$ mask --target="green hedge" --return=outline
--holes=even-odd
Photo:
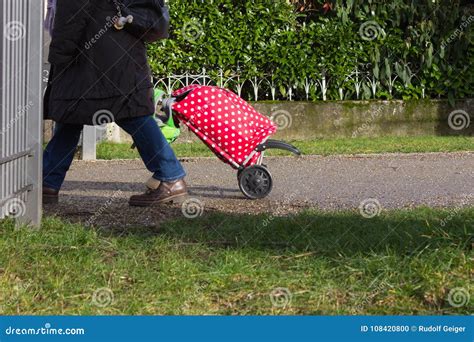
[[[345,78],[356,69],[367,72],[371,78],[362,83],[361,98],[420,98],[424,89],[426,97],[436,98],[440,97],[457,98],[472,97],[474,86],[473,66],[474,60],[474,46],[472,40],[473,12],[459,0],[382,1],[360,0],[332,0],[333,9],[326,12],[321,7],[325,1],[313,0],[313,8],[310,12],[296,11],[302,7],[283,0],[171,0],[172,32],[171,39],[150,45],[149,52],[152,67],[156,75],[162,76],[187,72],[198,73],[204,68],[214,73],[221,69],[228,74],[237,69],[244,79],[268,75],[278,88],[278,98],[286,98],[288,85],[292,85],[296,99],[305,99],[304,80],[321,79],[322,75],[326,75],[329,85],[328,99],[340,99],[340,88],[345,99],[356,98],[354,82]],[[321,99],[321,90],[312,88],[311,99]],[[372,93],[370,81],[377,84],[377,94]],[[251,91],[248,83],[244,91],[251,98]],[[392,83],[393,87],[392,95],[387,91]]]

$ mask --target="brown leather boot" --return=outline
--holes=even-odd
[[[185,182],[183,179],[173,182],[161,182],[159,186],[156,190],[150,189],[144,194],[140,195],[135,195],[130,198],[129,202],[130,206],[147,207],[165,203],[174,202],[178,203],[183,201],[187,196],[187,187]]]
[[[58,203],[59,199],[59,191],[46,187],[43,186],[42,199],[44,204],[54,204]]]

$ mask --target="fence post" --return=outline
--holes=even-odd
[[[96,160],[97,156],[96,156],[97,134],[97,130],[95,126],[84,126],[83,132],[82,145],[82,160],[90,161],[92,160]]]

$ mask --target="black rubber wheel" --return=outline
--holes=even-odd
[[[240,180],[240,176],[242,172],[244,169],[238,169],[237,176],[237,177],[240,182],[239,178]],[[268,172],[267,166],[266,164],[262,164],[261,166],[265,168]]]
[[[245,196],[250,199],[260,199],[264,198],[269,195],[271,191],[273,186],[273,182],[272,177],[270,173],[264,166],[255,165],[245,169],[240,172],[238,177],[240,189]]]

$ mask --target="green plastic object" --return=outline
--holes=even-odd
[[[163,134],[168,142],[170,144],[176,141],[180,135],[181,131],[179,127],[176,127],[174,119],[172,115],[168,119],[166,123],[161,120],[157,120],[159,119],[155,111],[155,117]],[[156,88],[154,91],[154,99],[156,111],[159,111],[158,106],[160,105],[161,101],[165,95],[165,93],[162,89]]]

